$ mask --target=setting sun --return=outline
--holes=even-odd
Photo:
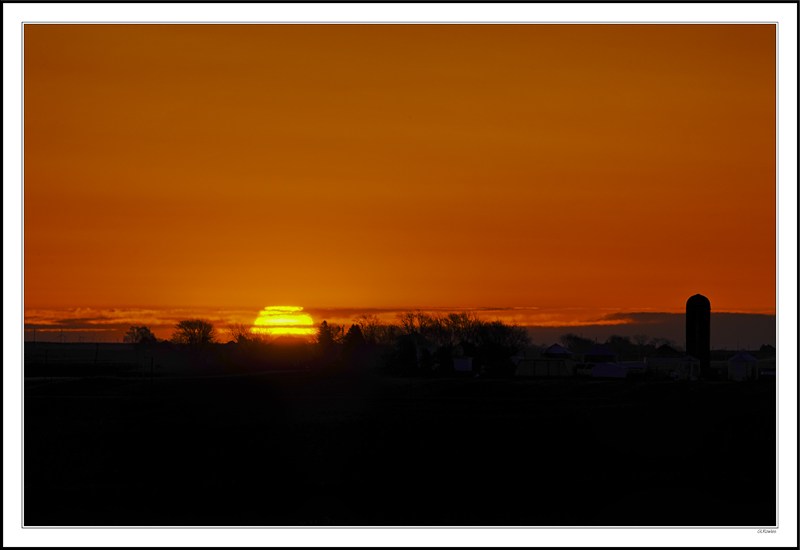
[[[260,311],[258,316],[254,322],[253,332],[257,334],[282,335],[292,335],[307,336],[315,333],[316,331],[312,317],[306,313],[302,313],[303,308],[294,306],[269,306]]]

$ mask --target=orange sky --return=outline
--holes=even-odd
[[[30,308],[150,306],[253,307],[254,314],[267,305],[331,307],[568,307],[679,310],[692,293],[708,295],[715,311],[775,312],[775,26],[767,25],[25,25],[24,91],[25,307]]]

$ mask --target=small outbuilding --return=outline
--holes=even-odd
[[[758,380],[758,362],[756,358],[746,352],[741,352],[728,360],[728,379],[732,381]]]

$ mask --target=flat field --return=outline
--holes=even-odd
[[[456,378],[328,377],[300,373],[221,377],[134,379],[104,377],[26,381],[24,400],[24,521],[26,526],[748,526],[774,526],[776,515],[776,425],[774,384],[612,380],[519,380]]]

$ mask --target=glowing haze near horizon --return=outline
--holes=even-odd
[[[25,322],[65,312],[137,311],[136,318],[164,325],[177,311],[210,308],[230,312],[218,317],[271,329],[280,318],[303,322],[278,323],[287,330],[307,328],[306,318],[281,317],[264,307],[301,307],[314,323],[318,309],[423,308],[521,308],[530,323],[571,326],[625,311],[679,312],[695,292],[709,296],[713,310],[775,314],[775,26],[769,25],[25,25],[25,144]]]

